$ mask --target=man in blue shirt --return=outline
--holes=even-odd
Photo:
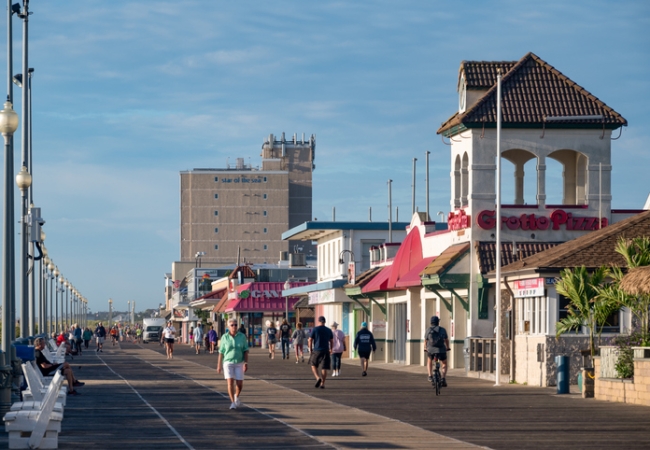
[[[373,334],[368,330],[366,322],[362,322],[361,327],[355,338],[353,348],[358,352],[362,369],[362,376],[367,376],[368,364],[371,352],[376,351],[376,345]]]
[[[326,319],[321,315],[318,320],[320,325],[313,328],[308,340],[308,345],[311,355],[309,361],[314,375],[317,381],[315,387],[324,389],[327,372],[330,368],[331,362],[330,354],[333,347],[333,334],[330,328],[325,326]]]

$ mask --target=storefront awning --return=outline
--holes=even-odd
[[[423,271],[436,257],[428,257],[424,258],[419,262],[407,273],[401,277],[399,279],[396,283],[396,287],[406,287],[404,288],[420,286],[422,285],[421,274]]]
[[[364,286],[360,291],[365,294],[375,292],[385,291],[389,290],[388,287],[389,278],[392,271],[393,265],[385,267]]]
[[[289,298],[288,302],[283,298],[248,298],[232,299],[226,308],[224,312],[283,312],[288,307],[289,310],[293,310],[295,305],[301,298]]]
[[[210,307],[211,308],[217,305],[220,301],[223,295],[226,291],[226,287],[217,291],[213,291],[198,298],[190,302],[189,306],[193,308],[198,308],[202,309]]]

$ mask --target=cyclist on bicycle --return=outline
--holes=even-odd
[[[447,387],[446,379],[447,365],[447,351],[450,350],[448,336],[446,330],[438,325],[440,320],[438,316],[432,316],[430,320],[431,325],[427,330],[425,335],[426,343],[426,350],[428,357],[427,367],[428,371],[428,380],[433,382],[433,361],[436,357],[441,363],[442,386]]]

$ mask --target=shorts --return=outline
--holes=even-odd
[[[244,381],[244,362],[240,363],[235,363],[223,362],[224,379],[234,379],[240,381]]]
[[[275,346],[277,342],[277,340],[275,339],[269,339],[268,342],[268,348],[271,348],[271,346]]]
[[[331,360],[329,351],[312,351],[309,361],[310,365],[316,367],[320,368],[322,370],[330,370],[331,366]]]
[[[61,373],[63,374],[63,369],[62,364],[55,364],[50,367],[46,369],[41,369],[42,374],[45,376],[51,376],[54,372],[55,374],[56,370],[61,369]]]
[[[197,339],[199,340],[195,340],[195,345],[200,347],[201,345],[202,347],[203,341],[202,339]]]
[[[370,357],[371,351],[358,351],[359,357],[360,358],[365,359],[369,359]]]
[[[103,344],[104,342],[104,337],[96,337],[96,342],[99,344]]]
[[[446,352],[440,353],[432,353],[428,351],[427,350],[428,358],[430,359],[434,359],[432,358],[436,357],[440,360],[438,361],[446,361],[447,359],[447,354]]]
[[[174,338],[165,338],[164,340],[166,343],[173,344],[174,342]]]

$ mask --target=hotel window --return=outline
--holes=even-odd
[[[219,229],[218,228],[214,228],[214,232],[217,233],[219,232]]]
[[[219,194],[217,193],[214,194],[214,199],[218,199],[219,198]]]
[[[267,199],[267,194],[263,194],[263,199]]]
[[[265,233],[266,234],[268,230],[266,229],[268,228],[263,228],[263,233]]]
[[[268,247],[265,243],[265,245],[263,245],[263,249],[266,250],[268,249]]]
[[[267,212],[265,209],[263,212],[263,216],[267,216]]]
[[[218,244],[215,244],[214,247],[215,250],[218,250],[219,248]]]
[[[263,177],[263,182],[267,183],[265,182],[267,182],[267,177]]]
[[[218,216],[218,212],[216,209],[214,212],[214,216]]]
[[[214,177],[214,181],[217,182],[219,181],[219,178],[218,177]]]

